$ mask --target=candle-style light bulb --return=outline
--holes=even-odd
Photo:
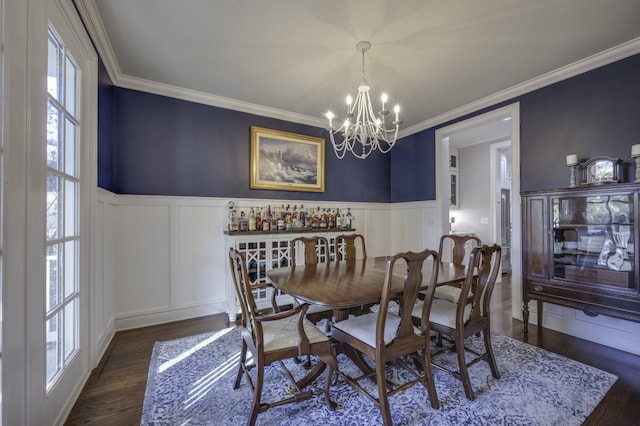
[[[326,114],[327,119],[328,117],[329,123],[329,128],[332,128],[332,119],[334,118],[334,114],[330,111],[329,110]]]
[[[399,117],[399,113],[400,109],[399,105],[396,104],[394,108],[395,116],[395,120],[398,121]]]
[[[346,103],[349,107],[352,103],[352,101],[353,101],[351,96],[349,94],[346,98]]]
[[[384,111],[386,110],[385,105],[388,99],[387,95],[386,93],[382,93],[381,97],[382,107],[382,111]]]

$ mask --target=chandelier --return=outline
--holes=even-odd
[[[330,135],[331,142],[337,157],[343,159],[348,150],[357,158],[364,159],[374,150],[378,150],[383,153],[389,152],[396,143],[400,122],[399,117],[399,105],[394,106],[395,120],[391,123],[393,127],[387,129],[385,120],[389,114],[387,107],[387,94],[381,93],[381,110],[375,115],[369,93],[370,88],[365,76],[365,52],[370,49],[371,43],[367,41],[361,41],[356,44],[356,50],[362,53],[362,80],[358,88],[358,93],[354,103],[350,94],[346,99],[346,116],[344,121],[338,129],[334,129],[333,120],[336,116],[330,111],[326,113],[329,124],[328,130]]]

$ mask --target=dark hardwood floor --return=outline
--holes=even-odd
[[[168,340],[227,327],[225,314],[219,314],[189,320],[119,332],[115,336],[99,366],[94,370],[66,421],[65,425],[139,425],[140,421],[150,357],[154,342],[158,340]],[[502,283],[497,284],[493,297],[492,330],[615,374],[619,379],[587,420],[584,425],[640,425],[640,357],[604,346],[546,329],[539,333],[535,326],[530,326],[528,338],[523,338],[522,322],[511,319],[511,305],[510,276],[504,275]]]

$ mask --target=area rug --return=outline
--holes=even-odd
[[[393,425],[580,425],[594,409],[617,379],[614,375],[495,333],[492,337],[501,379],[493,379],[487,363],[481,362],[469,368],[476,398],[473,402],[466,399],[461,382],[445,372],[434,370],[437,393],[441,406],[438,410],[431,408],[425,389],[420,384],[390,397]],[[244,378],[239,389],[233,389],[241,343],[239,329],[229,328],[216,333],[203,334],[171,341],[156,342],[151,359],[141,421],[141,425],[246,425],[252,398],[250,389]],[[340,380],[331,390],[331,398],[339,404],[339,410],[332,411],[325,405],[323,394],[306,401],[272,408],[258,415],[257,425],[382,425],[379,412],[370,401]],[[263,402],[281,398],[289,383],[276,363],[266,368]],[[339,355],[339,365],[342,370],[355,373],[355,367],[347,357]],[[433,360],[443,364],[455,365],[455,354],[445,353]],[[290,363],[297,378],[305,375],[302,367]],[[325,383],[323,373],[314,385],[320,387]],[[473,337],[471,345],[482,345],[481,339]]]

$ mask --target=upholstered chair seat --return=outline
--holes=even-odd
[[[286,348],[297,346],[300,338],[297,330],[298,324],[298,316],[291,316],[278,320],[270,321],[262,323],[263,333],[264,337],[263,342],[265,351],[277,351]],[[312,322],[305,318],[304,321],[304,330],[310,344],[328,341],[328,337],[319,330]]]
[[[455,329],[457,310],[457,303],[453,303],[449,301],[440,299],[434,299],[432,303],[429,320]],[[465,306],[464,313],[464,322],[468,321],[471,315],[472,305],[470,304]],[[417,318],[422,314],[422,303],[417,303],[413,311],[413,316]]]

